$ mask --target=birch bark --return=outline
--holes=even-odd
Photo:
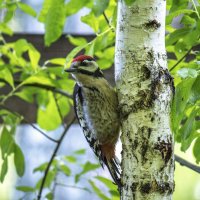
[[[172,98],[173,88],[173,81],[168,72],[166,64],[165,37],[165,20],[166,0],[136,0],[131,6],[127,6],[123,0],[118,0],[118,7],[117,32],[116,41],[115,64],[115,76],[119,101],[119,108],[121,113],[122,131],[121,142],[122,140],[122,191],[121,200],[167,200],[172,199],[172,195],[174,188],[174,183],[173,179],[174,169],[173,137],[170,128],[170,103]]]

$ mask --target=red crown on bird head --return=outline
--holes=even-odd
[[[90,56],[86,55],[82,55],[75,57],[72,62],[72,63],[75,62],[80,61],[81,62],[85,60],[90,60],[90,61],[94,60],[94,58]]]

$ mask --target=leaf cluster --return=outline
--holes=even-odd
[[[175,88],[175,94],[172,105],[171,114],[171,126],[174,133],[176,142],[181,143],[181,150],[186,151],[194,141],[193,151],[197,164],[200,160],[200,153],[199,149],[200,143],[200,117],[199,119],[200,111],[200,70],[199,59],[200,54],[199,50],[200,38],[200,15],[199,17],[200,7],[193,1],[189,2],[188,0],[174,1],[168,0],[167,5],[168,11],[169,13],[166,18],[166,28],[167,32],[166,39],[166,44],[167,50],[171,58],[168,59],[168,66],[170,71],[174,78]]]

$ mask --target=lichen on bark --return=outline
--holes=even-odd
[[[166,62],[165,41],[165,14],[166,2],[163,0],[151,0],[147,1],[137,0],[129,7],[121,0],[118,4],[117,35],[116,40],[115,65],[115,75],[122,125],[122,134],[121,138],[122,144],[122,186],[123,184],[121,199],[126,200],[141,199],[160,199],[171,200],[174,187],[173,176],[174,168],[173,145],[173,139],[170,127],[170,104],[173,93],[173,81],[167,69]]]

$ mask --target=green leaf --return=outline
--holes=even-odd
[[[66,69],[70,66],[71,62],[76,55],[82,50],[90,44],[91,43],[88,43],[80,46],[78,46],[75,48],[67,55],[66,60],[65,69]]]
[[[172,103],[171,116],[171,123],[173,132],[176,133],[177,130],[179,126],[181,120],[184,115],[184,111],[187,103],[189,99],[190,93],[191,88],[195,80],[196,79],[189,78],[191,79],[187,79],[179,83],[176,87],[176,92]]]
[[[83,37],[74,37],[70,35],[68,35],[67,38],[69,39],[70,43],[74,45],[75,46],[79,46],[84,45],[88,43],[86,39]]]
[[[73,152],[76,154],[77,154],[81,155],[86,153],[86,149],[81,149]]]
[[[173,45],[176,41],[180,40],[180,39],[191,31],[191,29],[187,27],[188,28],[183,28],[176,30],[175,31],[171,33],[166,36],[166,46]]]
[[[108,6],[109,4],[109,0],[94,0],[94,4],[93,9],[92,9],[95,15],[96,17],[97,15],[97,17],[101,15]]]
[[[16,189],[23,192],[33,192],[36,190],[34,188],[27,186],[17,186]]]
[[[44,188],[50,188],[54,180],[56,175],[56,171],[52,170],[48,172],[44,186]],[[35,187],[35,188],[39,190],[40,186],[41,188],[42,179],[44,178],[41,178],[37,183]]]
[[[65,21],[65,13],[64,4],[64,0],[56,0],[58,1],[53,1],[50,7],[46,16],[45,23],[45,44],[46,46],[50,46],[50,44],[54,42],[61,36],[63,28]]]
[[[0,79],[5,81],[7,83],[13,88],[14,88],[14,82],[12,74],[9,69],[5,66],[3,70],[0,71]]]
[[[53,0],[44,0],[43,3],[42,9],[39,14],[38,19],[40,22],[45,22],[45,19],[47,14],[49,10],[52,5]]]
[[[59,106],[62,117],[64,117],[69,113],[71,109],[71,105],[69,99],[67,97],[63,96],[59,96],[59,99],[58,97],[57,102]]]
[[[131,3],[133,3],[137,0],[124,0],[125,2],[128,6],[131,5],[133,4]]]
[[[183,18],[181,20],[181,24],[187,25],[191,25],[190,26],[195,24],[196,22],[197,21],[193,18],[187,15],[183,15]]]
[[[31,76],[24,80],[21,84],[21,85],[36,84],[36,85],[39,84],[48,86],[52,87],[56,87],[56,82],[51,79],[41,75],[33,75],[35,76]]]
[[[64,158],[67,162],[74,163],[78,160],[73,156],[65,156]]]
[[[182,9],[180,10],[176,10],[176,11],[171,13],[166,16],[166,22],[167,26],[169,24],[171,24],[172,20],[176,17],[182,14],[189,14],[196,13],[192,10],[186,9]]]
[[[34,17],[38,16],[37,15],[37,14],[34,9],[30,6],[24,3],[20,2],[19,1],[18,6],[23,12],[24,12]]]
[[[109,188],[111,190],[117,190],[117,185],[114,184],[112,180],[111,182],[111,180],[101,176],[96,176],[95,178],[107,186],[107,188]]]
[[[34,101],[34,95],[37,91],[37,89],[38,88],[34,87],[28,86],[30,87],[24,88],[19,92],[17,92],[14,94],[25,101],[27,101],[29,103],[33,103]]]
[[[200,99],[200,74],[196,79],[193,85],[192,84],[190,99],[191,103],[193,103],[193,104]]]
[[[180,131],[182,134],[182,138],[183,140],[187,139],[192,132],[193,132],[195,127],[194,126],[195,119],[196,115],[199,110],[197,109],[196,111],[195,108],[194,108],[191,113],[188,117],[187,121],[185,123],[180,130]]]
[[[170,13],[174,12],[178,10],[185,9],[188,7],[188,0],[174,0],[176,1],[173,0],[172,3],[171,10],[170,8]]]
[[[62,121],[61,120],[58,110],[57,105],[54,98],[52,93],[50,92],[48,92],[48,97],[49,101],[45,108],[44,106],[42,106],[39,107],[37,115],[37,122],[41,128],[42,128],[49,131],[52,130],[54,130],[60,126]]]
[[[34,173],[40,171],[38,172],[42,172],[45,171],[48,164],[46,161],[45,163],[43,163],[33,170]]]
[[[5,160],[7,156],[11,154],[14,150],[14,143],[15,143],[13,138],[11,134],[6,127],[3,127],[1,134],[0,143],[1,152],[3,160],[4,158]]]
[[[180,68],[182,69],[178,70],[177,74],[182,78],[196,78],[198,74],[198,73],[195,69],[187,68]]]
[[[70,176],[71,175],[71,171],[69,167],[63,164],[64,165],[61,165],[59,166],[61,171],[67,176]]]
[[[89,182],[93,189],[95,193],[96,193],[99,198],[100,196],[100,199],[105,200],[109,200],[111,199],[104,195],[104,194],[95,184],[93,181],[89,180]]]
[[[45,197],[49,200],[53,200],[54,196],[52,192],[51,192],[47,194],[46,195]]]
[[[17,173],[20,177],[23,176],[25,169],[25,164],[24,157],[23,153],[20,148],[17,144],[15,144],[14,159],[15,166]]]
[[[92,171],[100,167],[100,165],[99,164],[95,164],[88,161],[89,162],[86,162],[83,166],[83,171],[82,169],[81,173],[77,174],[75,177],[75,182],[77,183],[79,180],[81,175],[85,174],[90,171]]]
[[[33,69],[37,69],[38,67],[38,63],[40,59],[40,54],[34,46],[30,43],[29,43],[24,39],[19,39],[14,45],[17,56],[21,57],[23,53],[27,51],[28,51],[29,58]]]
[[[91,0],[80,0],[82,1],[78,0],[70,0],[65,6],[65,10],[66,16],[70,16],[74,14],[80,10],[81,8],[86,7],[89,3],[90,5]]]
[[[93,12],[90,12],[90,13],[86,15],[81,17],[81,21],[85,23],[91,27],[94,31],[96,33],[98,33],[99,29],[99,23]]]
[[[7,158],[5,160],[4,158],[1,168],[0,180],[2,184],[3,182],[8,170],[8,162]]]
[[[12,28],[11,30],[10,27],[5,23],[0,23],[0,30],[1,32],[10,36],[14,35],[13,34]]]
[[[59,65],[64,66],[65,62],[65,58],[55,58],[53,59],[48,60],[45,62],[45,66],[46,65],[50,63],[55,65]],[[51,69],[50,68],[50,70],[51,70]]]
[[[200,137],[198,137],[195,142],[193,148],[193,153],[196,159],[196,161],[197,165],[200,161]]]

